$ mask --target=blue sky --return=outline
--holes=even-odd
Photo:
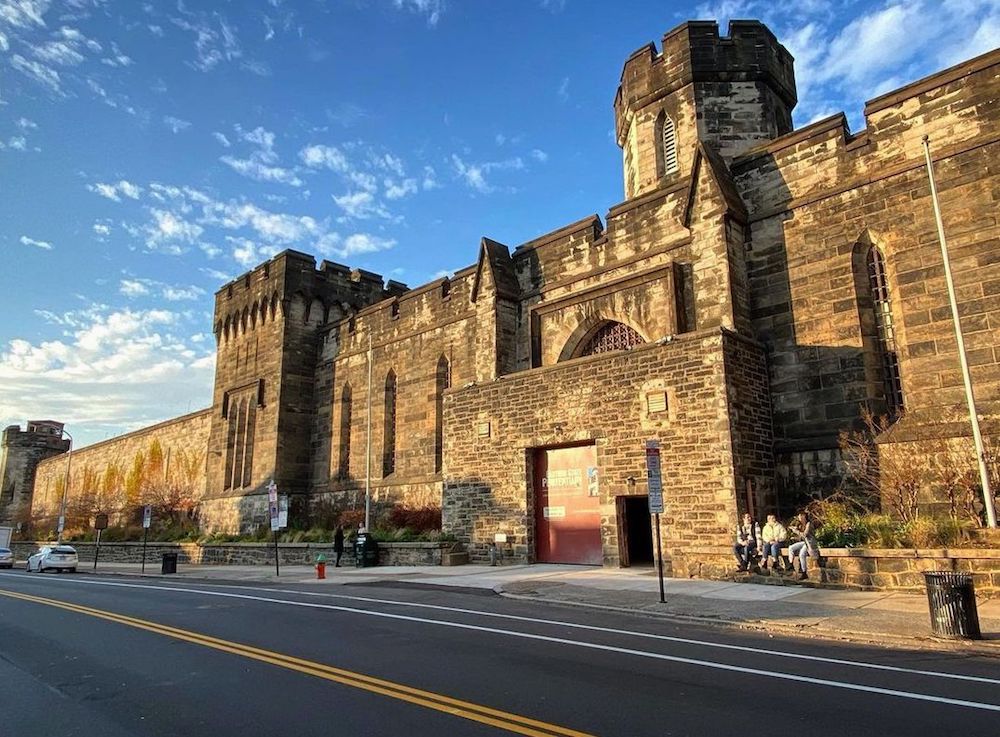
[[[800,103],[794,115],[798,126],[844,109],[857,129],[865,99],[1000,45],[1000,0],[882,2],[801,0],[793,4],[737,0],[707,3],[553,0],[245,0],[237,2],[74,0],[0,0],[0,362],[0,425],[49,418],[69,422],[79,446],[210,403],[214,344],[211,332],[212,293],[223,282],[284,248],[295,248],[416,285],[473,262],[482,234],[512,246],[623,200],[620,153],[613,140],[612,99],[627,54],[685,19],[761,18],[795,55]]]

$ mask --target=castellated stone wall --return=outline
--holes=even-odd
[[[314,450],[313,491],[318,497],[331,499],[344,506],[361,505],[366,475],[369,341],[372,347],[371,395],[371,471],[373,499],[413,507],[440,507],[442,390],[477,380],[477,343],[482,332],[493,331],[492,309],[481,317],[481,303],[488,299],[484,292],[473,299],[477,269],[471,267],[420,288],[380,302],[333,326],[325,335],[316,372],[317,411],[312,444]],[[387,413],[394,411],[387,397],[393,383],[395,387],[395,437],[387,436]],[[485,352],[486,362],[496,364],[495,350]],[[390,445],[396,449],[389,463]]]
[[[876,246],[884,256],[905,411],[887,441],[897,443],[968,434],[967,413],[921,138],[929,135],[968,355],[981,414],[995,418],[1000,410],[1000,305],[1000,176],[995,162],[1000,161],[1000,52],[994,52],[867,103],[865,130],[851,136],[842,116],[835,116],[777,140],[734,161],[736,184],[751,213],[751,237],[748,255],[754,326],[758,338],[768,346],[779,477],[786,501],[828,492],[839,483],[845,469],[836,444],[838,431],[858,426],[859,409],[864,403],[880,414],[886,411],[884,375],[877,344],[866,260],[867,250]]]
[[[173,486],[194,502],[200,501],[204,493],[206,461],[211,410],[206,409],[73,451],[67,498],[67,526],[77,522],[88,525],[93,521],[88,516],[95,511],[115,510],[126,504],[131,506],[155,502],[149,494],[160,488]],[[64,487],[68,457],[66,453],[40,462],[37,471],[32,512],[37,524],[56,526]],[[74,520],[82,514],[86,519]]]
[[[62,424],[48,421],[29,422],[26,431],[15,425],[8,427],[3,431],[0,467],[0,522],[19,523],[28,520],[30,514],[38,464],[42,461],[66,451],[70,441],[62,436]]]
[[[512,535],[514,556],[531,561],[534,555],[533,449],[594,442],[600,479],[603,552],[605,564],[616,565],[619,558],[615,497],[646,492],[645,440],[660,440],[666,512],[661,519],[665,550],[675,571],[686,570],[685,548],[710,541],[718,546],[729,542],[737,517],[737,486],[746,479],[765,486],[771,476],[767,452],[771,439],[764,362],[758,346],[727,330],[711,329],[621,353],[586,357],[505,377],[494,383],[449,391],[445,404],[444,529],[466,544],[474,559],[484,560],[495,533]],[[667,409],[650,412],[647,395],[666,391]]]

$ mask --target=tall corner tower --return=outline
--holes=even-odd
[[[622,148],[626,198],[630,198],[646,193],[690,172],[695,145],[698,140],[708,143],[728,161],[752,147],[792,131],[791,113],[797,101],[792,57],[765,25],[757,21],[731,21],[728,36],[720,36],[716,21],[689,21],[664,34],[659,54],[652,43],[636,51],[626,60],[614,102],[617,144]]]
[[[28,421],[26,430],[21,430],[19,425],[8,426],[3,432],[1,449],[3,458],[0,462],[0,522],[15,522],[24,521],[30,513],[37,467],[42,460],[67,452],[71,442],[63,437],[63,423],[47,421]]]
[[[218,343],[202,522],[209,528],[234,530],[250,527],[266,506],[266,488],[273,478],[282,494],[304,494],[310,489],[312,462],[311,434],[314,420],[316,374],[322,344],[332,325],[356,309],[385,298],[382,277],[324,261],[318,269],[313,256],[288,249],[220,289],[215,296],[214,333]]]

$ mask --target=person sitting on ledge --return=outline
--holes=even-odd
[[[798,558],[800,565],[798,580],[804,580],[808,578],[807,569],[807,557],[819,558],[819,548],[812,521],[806,512],[800,512],[797,516],[796,520],[791,527],[792,536],[800,539],[790,546],[788,552],[790,569],[793,573],[795,569],[794,560]]]
[[[783,567],[783,560],[781,549],[786,543],[788,534],[787,530],[774,514],[768,514],[766,522],[761,531],[761,568],[767,571],[769,559],[773,559],[773,570],[778,571]]]
[[[760,528],[753,520],[750,514],[745,513],[741,524],[736,527],[736,539],[733,549],[740,571],[747,571],[751,566],[757,554],[757,542],[760,537]]]

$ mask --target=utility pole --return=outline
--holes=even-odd
[[[371,464],[372,442],[371,438],[372,430],[372,383],[373,357],[372,336],[369,330],[367,358],[368,367],[367,376],[367,420],[366,443],[366,469],[365,492],[365,529],[370,530],[371,496]]]
[[[71,466],[73,446],[73,438],[69,432],[64,429],[62,431],[69,439],[70,443],[68,451],[68,455],[66,471],[64,481],[64,486],[61,500],[59,517],[57,525],[57,543],[61,543],[65,519],[68,491],[71,475]]]
[[[942,217],[940,210],[930,150],[929,136],[925,135],[923,141],[926,164],[943,263],[946,282],[948,290],[959,357],[978,464],[988,527],[997,528],[997,521],[985,452],[974,395],[972,382],[954,287]]]

